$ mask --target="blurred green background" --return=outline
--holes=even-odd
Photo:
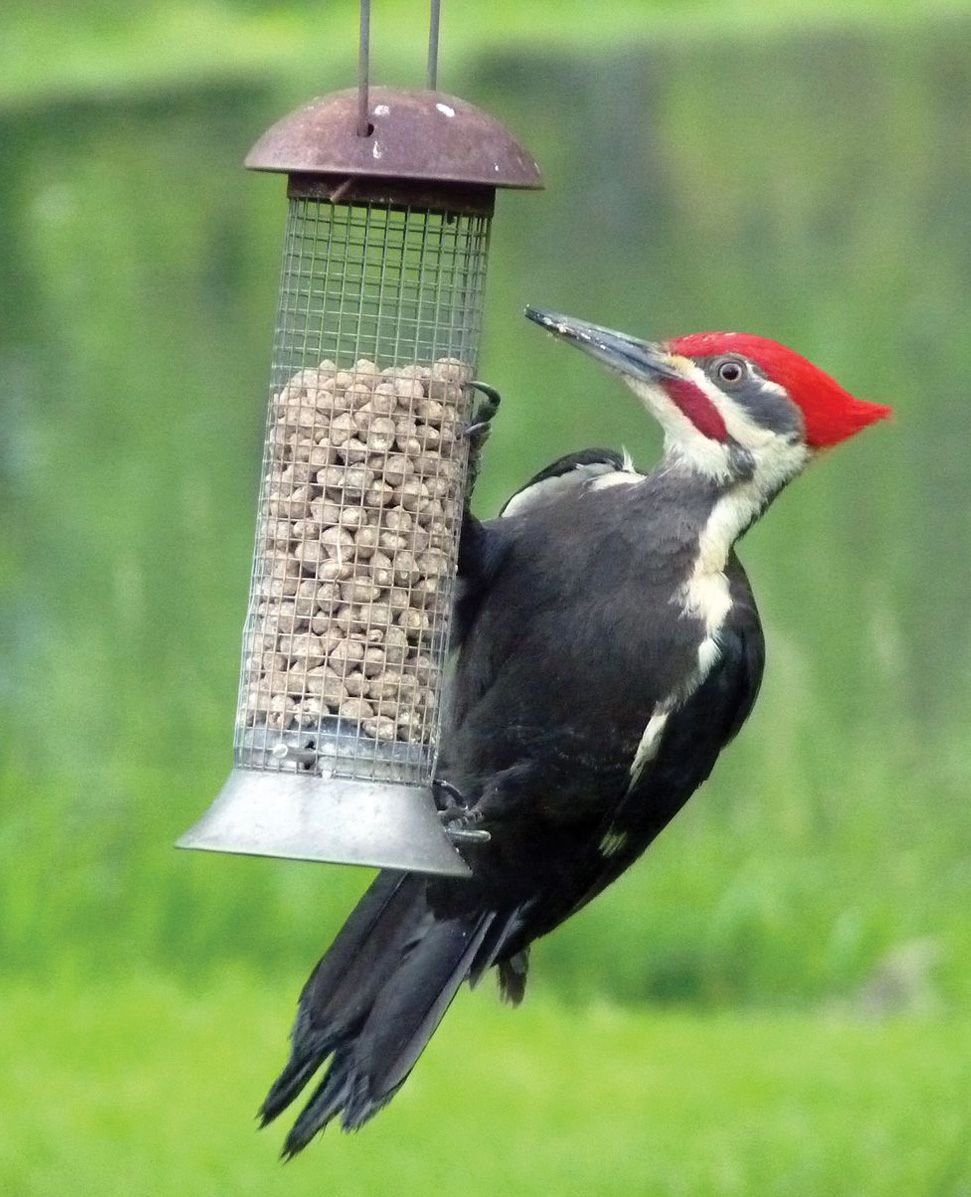
[[[357,4],[228,0],[221,3],[8,0],[0,15],[0,728],[0,1189],[11,1194],[459,1192],[669,1194],[971,1194],[971,748],[971,615],[968,611],[971,239],[971,6],[906,3],[541,3],[444,4],[441,84],[506,120],[544,165],[546,192],[499,197],[481,373],[505,394],[476,502],[482,514],[552,456],[588,444],[625,444],[647,465],[658,442],[625,391],[521,320],[528,301],[650,336],[729,326],[789,341],[859,394],[895,405],[896,418],[822,461],[784,496],[742,547],[767,625],[769,668],[758,710],[707,786],[627,878],[535,951],[531,999],[513,1015],[486,992],[462,996],[405,1091],[375,1125],[351,1140],[332,1134],[285,1170],[274,1163],[280,1132],[253,1133],[250,1117],[282,1056],[298,986],[368,878],[359,870],[174,852],[170,844],[213,798],[227,773],[285,204],[281,179],[242,172],[243,153],[267,125],[308,96],[354,82]],[[420,86],[427,12],[421,0],[374,0],[373,78]]]

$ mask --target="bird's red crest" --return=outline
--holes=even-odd
[[[717,332],[693,334],[668,341],[668,347],[675,353],[689,357],[735,354],[748,359],[760,367],[768,378],[782,386],[802,411],[806,430],[806,443],[815,449],[832,446],[853,435],[870,424],[891,415],[891,407],[857,399],[837,383],[834,379],[801,355],[770,339],[750,334]]]

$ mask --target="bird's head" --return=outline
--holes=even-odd
[[[617,373],[662,426],[668,453],[692,468],[723,480],[754,481],[765,494],[774,493],[800,472],[813,455],[852,436],[866,426],[889,415],[891,408],[854,398],[831,377],[797,353],[770,339],[744,333],[718,332],[692,334],[653,343],[562,315],[527,307],[525,315],[549,331],[580,348]]]

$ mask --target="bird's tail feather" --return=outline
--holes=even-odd
[[[468,973],[497,917],[493,910],[469,911],[448,919],[432,913],[425,899],[427,880],[414,874],[382,874],[376,879],[304,986],[292,1035],[291,1058],[270,1091],[260,1112],[265,1126],[294,1100],[329,1055],[333,1057],[326,1073],[297,1120],[286,1141],[283,1154],[292,1156],[339,1114],[344,1130],[357,1129],[393,1097],[411,1070]]]
[[[339,1039],[363,1020],[394,956],[388,949],[395,936],[400,934],[415,900],[413,876],[384,872],[376,878],[306,982],[300,996],[297,1015],[291,1034],[291,1058],[270,1090],[260,1110],[261,1125],[267,1125],[292,1102],[333,1049]],[[384,951],[385,970],[377,967]]]
[[[512,1005],[519,1005],[524,997],[528,967],[528,948],[523,948],[509,956],[507,950],[510,942],[522,928],[522,909],[513,910],[511,915],[503,919],[496,919],[490,928],[473,963],[468,977],[470,986],[475,987],[490,967],[496,966],[501,997]]]

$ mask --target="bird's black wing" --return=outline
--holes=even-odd
[[[652,761],[620,792],[616,803],[602,821],[566,854],[569,869],[539,869],[544,885],[520,911],[514,934],[509,935],[491,963],[514,960],[532,941],[549,932],[599,894],[632,865],[708,777],[722,749],[735,737],[751,711],[760,687],[764,663],[764,641],[758,614],[743,568],[733,556],[728,569],[734,605],[719,634],[720,655],[699,688],[669,715]]]
[[[537,473],[509,497],[499,512],[500,517],[511,515],[563,496],[570,491],[605,475],[624,471],[633,472],[632,464],[624,455],[610,449],[592,448],[575,452],[561,457]]]
[[[458,554],[457,582],[450,644],[455,649],[463,642],[480,604],[502,564],[509,544],[501,519],[533,511],[609,474],[635,473],[628,456],[606,448],[591,448],[565,455],[538,472],[508,498],[499,513],[499,519],[486,522],[480,520],[466,507],[463,517]]]
[[[722,749],[736,736],[754,707],[764,671],[764,638],[756,606],[744,569],[733,554],[727,570],[733,604],[718,637],[720,655],[699,688],[669,715],[652,761],[633,779],[614,811],[605,821],[597,847],[600,858],[589,886],[572,908],[570,913],[585,904],[610,884],[640,855],[709,776]]]

